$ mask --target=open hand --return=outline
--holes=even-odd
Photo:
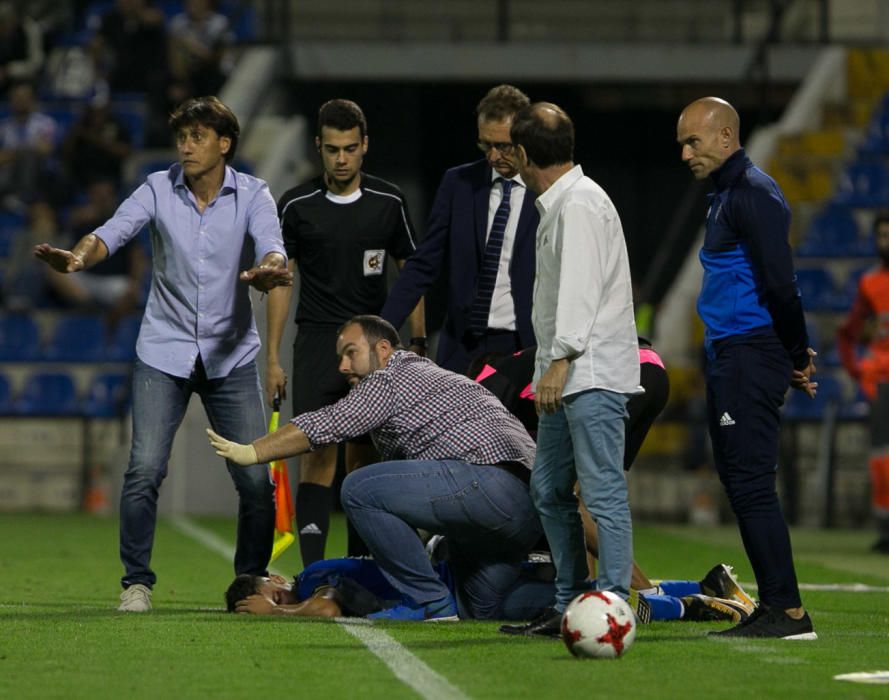
[[[77,256],[70,251],[56,248],[47,243],[35,245],[34,252],[35,257],[47,263],[55,270],[62,273],[67,273],[76,272],[82,270],[84,266],[83,259]]]
[[[261,265],[241,272],[239,276],[240,280],[250,283],[253,287],[262,292],[267,292],[276,287],[281,286],[292,286],[293,282],[293,274],[284,267],[274,267],[265,265]]]
[[[217,434],[212,429],[208,428],[206,430],[210,444],[216,452],[216,454],[225,458],[241,466],[247,466],[258,463],[255,449],[252,444],[245,445],[229,441]]]

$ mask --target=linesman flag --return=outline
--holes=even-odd
[[[271,476],[275,484],[275,498],[276,512],[273,548],[269,564],[274,561],[294,542],[294,521],[295,515],[294,504],[291,494],[286,460],[277,460],[270,463]],[[273,405],[273,410],[269,426],[269,434],[277,431],[279,424],[280,398],[276,393]]]

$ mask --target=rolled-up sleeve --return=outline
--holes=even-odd
[[[122,202],[111,218],[104,224],[98,228],[94,232],[104,243],[108,249],[109,257],[131,240],[154,218],[156,209],[156,199],[154,191],[148,183],[144,183]]]
[[[251,200],[248,210],[248,232],[254,241],[257,263],[270,253],[280,253],[286,260],[287,256],[285,251],[280,221],[278,217],[276,205],[267,185],[263,183]]]

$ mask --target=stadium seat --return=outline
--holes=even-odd
[[[834,310],[838,303],[837,294],[832,276],[825,268],[802,268],[796,270],[797,285],[801,293],[804,309],[811,311],[819,311]]]
[[[75,415],[79,414],[79,404],[74,383],[71,377],[64,373],[36,373],[27,378],[21,395],[14,401],[13,412],[19,415],[27,415],[64,416]]]
[[[0,317],[0,361],[9,362],[27,362],[40,359],[41,354],[40,347],[40,334],[37,324],[30,316],[15,314]]]
[[[4,374],[0,374],[0,415],[7,415],[12,412],[11,391],[8,377]]]
[[[889,203],[889,173],[882,162],[865,160],[852,163],[841,178],[834,202],[848,206],[869,207],[883,206]]]
[[[796,255],[804,257],[838,257],[854,255],[858,255],[861,245],[857,224],[851,212],[847,207],[835,206],[829,206],[814,218],[803,240],[795,249]]]
[[[817,393],[814,399],[810,398],[805,392],[793,389],[787,395],[784,408],[784,415],[787,421],[820,421],[824,416],[824,412],[830,403],[842,405],[842,385],[836,377],[819,374],[815,378],[818,383]]]
[[[132,362],[136,356],[135,350],[136,342],[141,325],[142,315],[133,314],[121,319],[113,333],[106,350],[106,356],[109,361],[122,362]]]
[[[43,352],[43,358],[48,361],[69,362],[95,362],[105,359],[106,331],[104,323],[99,316],[83,315],[72,315],[58,318],[50,340]]]
[[[98,418],[107,418],[123,416],[129,408],[130,402],[131,377],[127,374],[119,373],[104,373],[96,376],[91,383],[83,403],[82,412],[88,416]]]

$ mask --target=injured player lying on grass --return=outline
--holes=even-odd
[[[318,561],[309,566],[291,582],[280,576],[265,577],[246,575],[237,576],[225,593],[227,609],[231,612],[265,615],[308,617],[369,617],[401,600],[400,595],[387,581],[373,560],[368,558],[342,558]],[[651,620],[723,621],[736,623],[747,618],[755,603],[735,580],[730,566],[719,564],[711,569],[701,581],[665,581],[653,585],[641,596],[648,602]],[[502,598],[495,620],[529,620],[552,603],[554,593],[553,569],[544,553],[526,562],[522,576]],[[435,561],[446,554],[446,543],[440,538],[434,538],[429,546],[437,573],[456,597],[460,619],[469,619],[465,606],[461,605],[459,585],[445,561]]]

